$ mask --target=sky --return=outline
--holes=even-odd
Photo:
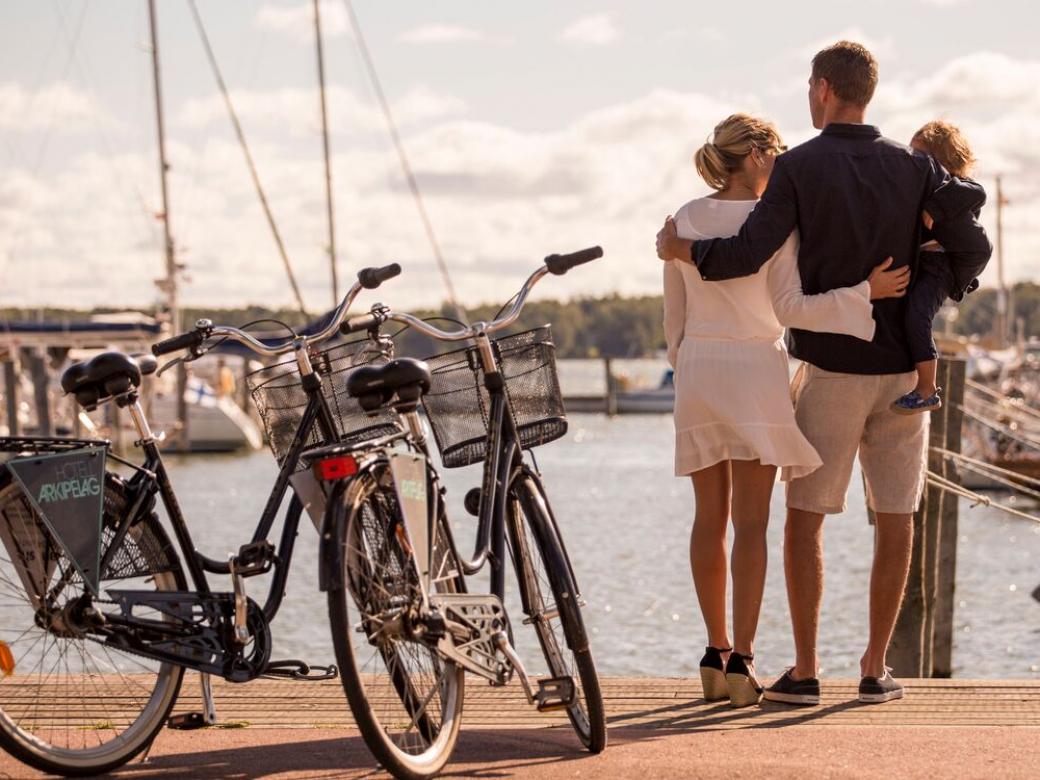
[[[659,293],[662,273],[652,245],[662,219],[686,201],[708,193],[689,160],[717,122],[736,110],[774,119],[789,145],[812,137],[806,99],[807,64],[816,50],[843,37],[865,43],[879,59],[881,81],[867,119],[904,142],[927,120],[944,117],[963,127],[980,161],[976,175],[992,195],[982,221],[995,232],[994,177],[1002,174],[1006,198],[1004,255],[1009,280],[1040,276],[1040,58],[1034,53],[1038,7],[1023,0],[821,0],[714,5],[666,0],[634,2],[494,2],[354,0],[354,7],[398,125],[456,289],[463,304],[505,300],[546,254],[601,244],[604,260],[541,284],[540,297]],[[154,303],[163,266],[158,168],[146,0],[8,0],[0,6],[0,306],[144,306]],[[290,287],[185,0],[157,0],[162,84],[170,163],[170,222],[184,274],[181,299],[192,306],[291,305]],[[309,309],[318,312],[332,303],[311,0],[196,0]],[[322,0],[339,275],[348,280],[360,267],[398,261],[405,272],[377,295],[397,308],[436,307],[446,292],[363,66],[343,0]],[[995,262],[982,281],[995,283]]]

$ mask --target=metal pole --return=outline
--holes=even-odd
[[[320,0],[313,0],[320,101],[321,108],[322,130],[328,226],[329,236],[328,248],[331,272],[333,307],[339,304],[338,276],[337,272],[332,182],[325,83],[325,72],[320,12]]]
[[[162,221],[164,233],[164,257],[167,277],[159,284],[166,296],[171,332],[176,335],[183,330],[180,313],[177,286],[177,267],[169,217],[169,202],[167,180],[169,166],[166,154],[163,105],[161,87],[160,64],[155,0],[148,0],[157,134],[162,204]],[[176,405],[178,424],[177,436],[181,449],[187,450],[189,441],[188,420],[188,411],[185,395],[187,380],[186,368],[181,364],[176,367]]]

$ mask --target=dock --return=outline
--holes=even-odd
[[[820,707],[793,707],[767,702],[760,706],[735,711],[725,702],[704,702],[698,680],[685,678],[603,678],[610,735],[608,750],[595,757],[580,750],[564,713],[539,714],[525,704],[518,684],[496,689],[468,678],[461,737],[455,757],[444,776],[494,777],[683,778],[767,777],[914,778],[981,777],[1035,778],[1040,761],[1040,680],[913,679],[906,682],[907,698],[882,705],[860,705],[856,700],[857,680],[824,680]],[[112,776],[130,778],[382,778],[355,727],[339,681],[305,683],[263,680],[243,685],[214,681],[219,726],[195,731],[162,731],[145,763],[134,762]],[[201,709],[198,675],[188,674],[176,711]],[[0,752],[0,778],[43,777]]]

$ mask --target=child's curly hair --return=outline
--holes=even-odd
[[[976,164],[976,160],[966,139],[957,126],[945,120],[934,120],[926,124],[915,133],[911,143],[922,147],[938,161],[951,175],[962,178],[970,174]]]

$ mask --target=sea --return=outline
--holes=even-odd
[[[706,639],[689,569],[688,544],[695,509],[690,479],[673,477],[673,428],[671,414],[607,417],[575,413],[565,437],[534,451],[578,578],[598,671],[607,676],[695,676]],[[1040,524],[962,500],[960,508],[953,659],[955,678],[1040,678],[1040,603],[1033,594],[1040,584]],[[251,537],[278,468],[267,450],[247,454],[167,456],[171,478],[199,550],[221,559]],[[857,469],[850,486],[847,512],[825,520],[825,587],[818,642],[823,676],[856,677],[867,634],[867,593],[873,541],[864,506],[862,482]],[[325,596],[317,589],[318,534],[306,516],[301,525],[284,604],[273,624],[274,656],[324,664],[333,662]],[[770,559],[756,649],[756,667],[764,677],[778,673],[794,659],[782,567],[783,485],[774,489],[768,537]],[[463,555],[471,555],[476,522],[462,507],[464,492],[480,483],[479,466],[442,471],[449,494],[449,519]],[[566,393],[598,392],[603,382],[602,362],[561,360],[560,371]],[[664,368],[662,361],[626,361],[614,366],[636,386],[654,383]],[[514,620],[518,648],[525,659],[539,655],[531,629]],[[249,594],[261,604],[266,596],[267,577],[248,579]],[[487,588],[486,576],[470,579],[470,591]],[[1016,508],[1040,514],[1040,508],[1019,502]],[[515,608],[515,588],[507,592],[507,608]],[[213,589],[231,588],[213,576]]]

